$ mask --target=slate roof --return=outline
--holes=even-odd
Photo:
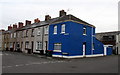
[[[92,25],[74,16],[70,14],[69,15],[65,15],[60,17],[53,18],[47,21],[40,21],[39,23],[35,23],[25,26],[24,27],[17,30],[18,31],[27,29],[34,28],[38,27],[52,24],[60,22],[63,22],[67,20],[70,20],[82,23],[82,24],[94,27],[96,27]]]

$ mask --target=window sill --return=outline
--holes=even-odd
[[[55,36],[57,33],[54,33]]]
[[[85,35],[86,37],[86,34],[82,34]]]
[[[65,32],[61,32],[60,34],[65,34]]]
[[[53,50],[53,52],[61,52],[61,50]]]

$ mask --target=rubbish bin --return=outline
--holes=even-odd
[[[52,55],[53,51],[51,50],[47,50],[46,52],[46,56],[52,57]]]
[[[44,50],[40,50],[40,54],[43,55],[44,55]]]

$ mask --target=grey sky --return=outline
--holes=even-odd
[[[8,25],[20,22],[25,22],[25,20],[31,20],[33,23],[33,21],[35,18],[39,18],[40,20],[44,20],[44,16],[47,14],[51,15],[52,18],[60,16],[59,15],[59,10],[64,9],[66,12],[69,8],[71,10],[66,13],[71,14],[72,14],[77,17],[87,22],[96,26],[96,32],[117,31],[115,30],[118,30],[118,1],[120,0],[0,0],[0,29],[7,29],[7,27]]]

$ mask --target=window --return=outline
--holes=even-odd
[[[54,52],[61,52],[61,43],[55,43],[54,46]]]
[[[62,24],[61,27],[61,33],[65,33],[65,24]]]
[[[14,33],[14,38],[16,38],[16,33]]]
[[[29,41],[25,42],[25,48],[29,48],[29,42],[27,42]]]
[[[20,37],[20,32],[18,32],[17,35],[17,37]]]
[[[11,44],[10,42],[10,48],[14,47],[13,46],[12,42]]]
[[[2,43],[0,43],[0,49],[2,47]]]
[[[32,29],[31,33],[31,37],[34,37],[34,29]]]
[[[48,34],[48,26],[46,26],[45,29],[45,34]]]
[[[86,27],[83,27],[83,35],[86,35]]]
[[[4,48],[6,48],[6,44],[5,42]]]
[[[25,35],[24,36],[24,31],[21,31],[22,35],[21,37],[23,38]]]
[[[28,37],[28,30],[26,30],[26,37]]]
[[[37,42],[36,45],[36,49],[38,50],[42,50],[42,42]]]
[[[94,48],[94,43],[92,43],[92,50],[94,50],[95,46]]]
[[[54,26],[54,34],[57,34],[57,26]]]
[[[12,34],[11,32],[11,39],[13,35]]]
[[[40,29],[41,28],[38,28],[37,35],[39,36],[41,32]]]

